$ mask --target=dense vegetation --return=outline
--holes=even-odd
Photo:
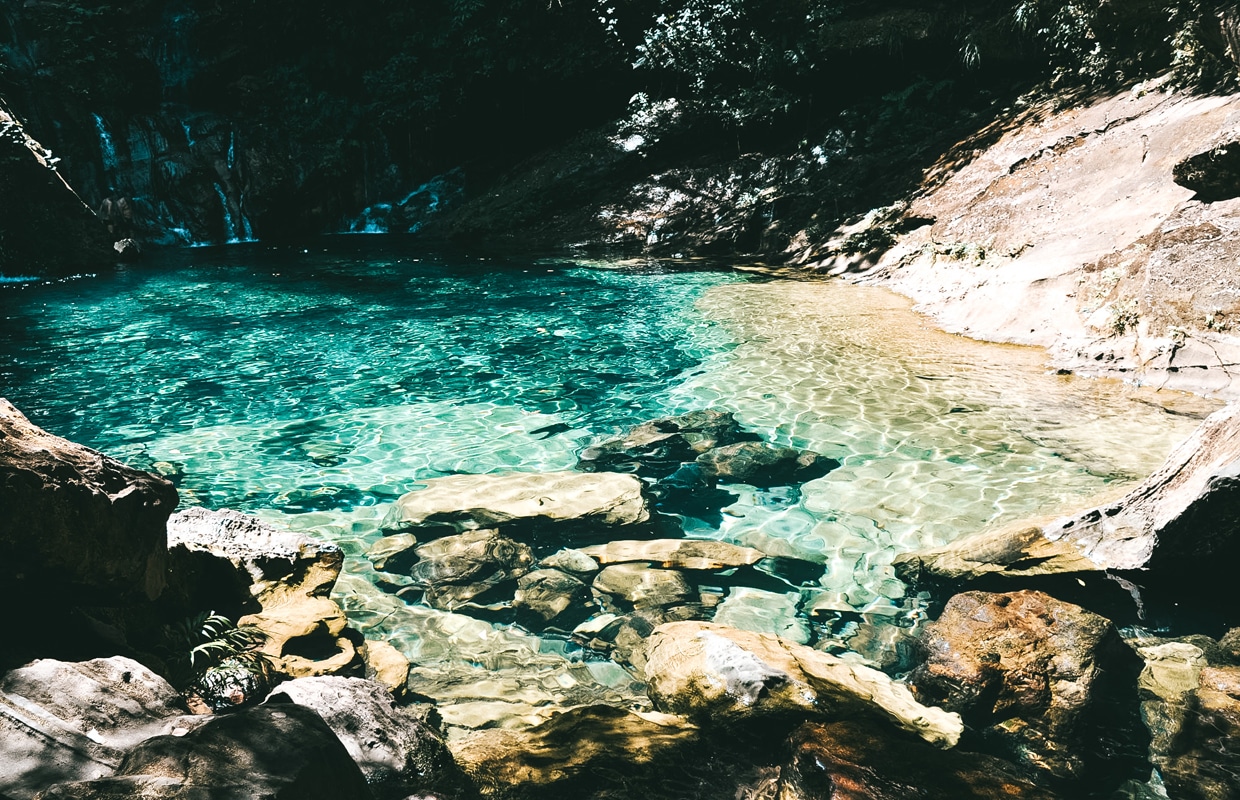
[[[139,0],[128,2],[0,2],[0,94],[25,113],[58,152],[75,153],[53,123],[98,112],[110,119],[154,112],[170,104],[222,114],[248,132],[249,142],[289,159],[299,189],[371,182],[332,201],[339,212],[371,200],[384,168],[399,170],[404,186],[464,164],[474,190],[484,189],[523,158],[614,120],[662,147],[646,154],[650,172],[711,155],[730,159],[746,151],[791,154],[845,139],[854,155],[871,145],[877,161],[892,162],[888,139],[938,151],[1034,85],[1061,92],[1102,90],[1170,71],[1175,83],[1207,89],[1229,86],[1235,77],[1227,39],[1234,30],[1234,9],[1205,0],[970,0],[959,2],[824,0],[371,0],[352,3],[317,0]],[[868,193],[854,188],[839,217],[890,194],[884,187]],[[900,171],[900,181],[924,168],[928,153]],[[853,183],[856,176],[836,176],[831,186]]]

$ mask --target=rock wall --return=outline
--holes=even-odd
[[[52,154],[28,134],[22,124],[0,101],[0,274],[12,277],[45,271],[58,272],[77,272],[95,269],[111,260],[111,243],[102,224],[65,181]]]

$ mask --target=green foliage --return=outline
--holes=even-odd
[[[217,697],[225,700],[239,681],[242,687],[270,684],[272,679],[272,665],[268,657],[256,649],[267,639],[262,631],[252,626],[237,626],[228,618],[210,611],[201,613],[169,627],[166,646],[170,681],[180,690],[201,695],[213,706],[234,704],[213,702]]]

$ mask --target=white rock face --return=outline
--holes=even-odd
[[[549,473],[512,473],[497,475],[457,475],[426,481],[427,488],[402,495],[384,520],[383,527],[388,530],[407,531],[422,528],[451,528],[457,532],[517,524],[545,527],[594,525],[610,527],[641,524],[650,516],[641,481],[632,475],[608,473],[553,472]]]

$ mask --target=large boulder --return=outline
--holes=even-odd
[[[1082,779],[1092,767],[1122,768],[1123,759],[1106,755],[1106,744],[1135,734],[1140,721],[1129,719],[1124,709],[1136,710],[1135,684],[1140,662],[1107,619],[1034,590],[1003,594],[968,592],[951,597],[939,619],[925,628],[921,640],[928,659],[911,674],[908,680],[919,700],[959,713],[969,728],[980,735],[977,743],[1003,756],[1061,779]]]
[[[1054,800],[1057,795],[1028,781],[1014,765],[993,757],[958,751],[945,752],[909,736],[901,736],[850,720],[826,724],[808,723],[795,730],[789,740],[791,757],[780,769],[774,793],[763,795],[774,800],[963,800]]]
[[[0,596],[23,603],[114,605],[157,598],[164,588],[166,568],[165,523],[178,502],[177,492],[167,480],[126,466],[98,452],[53,435],[34,425],[6,400],[0,398]]]
[[[1207,149],[1185,158],[1174,165],[1172,174],[1176,183],[1195,192],[1198,199],[1206,203],[1240,197],[1240,142],[1233,135],[1215,143]]]
[[[959,715],[920,704],[906,687],[881,672],[769,635],[703,622],[675,622],[657,627],[647,644],[645,673],[650,698],[660,710],[718,723],[763,716],[841,717],[846,716],[879,717],[938,746],[954,747],[964,729]]]
[[[1175,800],[1235,800],[1240,797],[1240,723],[1240,667],[1205,667],[1200,670],[1197,687],[1191,695],[1189,712],[1174,740],[1161,769],[1168,793]]]
[[[430,706],[398,706],[384,689],[371,681],[332,676],[297,679],[280,685],[275,693],[317,713],[335,733],[361,771],[377,800],[399,800],[411,796],[426,797],[428,793],[442,793],[453,797],[462,792],[466,782],[439,732],[429,719]]]
[[[399,498],[382,522],[385,530],[396,532],[427,530],[439,534],[493,528],[512,535],[567,534],[587,533],[597,535],[598,531],[646,523],[650,517],[642,482],[634,476],[611,473],[554,472],[550,473],[511,473],[496,475],[456,475],[426,481],[426,488],[407,493]]]
[[[43,659],[0,676],[0,794],[23,799],[56,782],[88,780],[112,774],[129,748],[152,736],[187,730],[196,724],[180,695],[163,679],[135,661],[120,656],[75,663]]]
[[[592,797],[599,787],[623,785],[626,776],[649,772],[655,764],[698,740],[697,728],[682,718],[669,715],[634,712],[609,706],[593,705],[568,710],[535,727],[524,731],[490,730],[476,732],[449,743],[459,764],[487,798]]]
[[[183,736],[158,736],[150,738],[128,752],[113,777],[83,782],[58,784],[37,795],[38,800],[116,800],[139,797],[184,800],[214,800],[218,798],[265,798],[269,800],[368,800],[372,798],[360,769],[326,723],[314,711],[289,703],[271,703],[211,719]]]

